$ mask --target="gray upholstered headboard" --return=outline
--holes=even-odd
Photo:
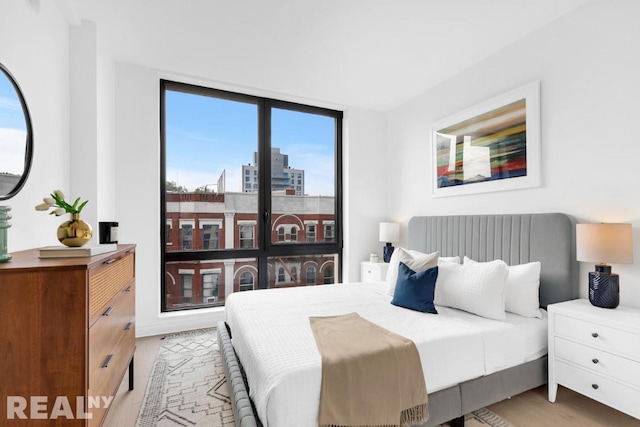
[[[535,261],[541,261],[540,307],[546,308],[547,304],[578,298],[578,265],[575,252],[575,220],[570,216],[559,213],[539,214],[489,215],[438,216],[413,217],[409,222],[408,231],[408,248],[424,252],[440,252],[441,256],[460,256],[461,260],[465,255],[477,261],[488,261],[500,258],[510,265],[520,264]]]

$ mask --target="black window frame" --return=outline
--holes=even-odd
[[[203,307],[172,308],[167,310],[166,291],[167,287],[165,269],[166,264],[170,262],[231,259],[238,258],[256,258],[258,266],[258,289],[268,288],[269,280],[268,264],[271,257],[280,257],[314,255],[337,255],[333,269],[336,282],[342,282],[343,242],[343,111],[234,92],[164,79],[160,79],[160,175],[161,257],[161,312],[198,309]],[[196,95],[212,96],[228,100],[256,104],[258,111],[258,126],[257,147],[260,167],[258,171],[259,190],[257,219],[253,234],[256,248],[242,248],[209,250],[167,251],[165,228],[167,218],[166,211],[166,147],[165,94],[167,90],[184,92]],[[332,242],[297,242],[293,244],[281,244],[271,241],[271,157],[271,112],[275,108],[325,116],[335,119],[334,152],[335,189],[334,194],[334,237]]]

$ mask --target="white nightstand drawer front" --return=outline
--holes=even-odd
[[[388,263],[370,262],[361,262],[361,282],[385,282],[389,265]]]
[[[640,419],[640,390],[630,387],[580,368],[560,361],[556,361],[556,370],[555,375],[558,383],[612,407],[629,414]]]
[[[573,339],[592,347],[601,349],[605,351],[619,353],[635,360],[640,360],[640,336],[631,332],[626,331],[558,314],[555,314],[555,334]]]
[[[612,377],[640,388],[640,362],[635,361],[608,353],[604,351],[573,342],[559,337],[555,337],[555,356],[564,360],[572,362],[601,375]]]
[[[361,276],[361,280],[364,282],[369,282],[378,281],[380,277],[380,270],[375,267],[368,266],[364,266],[362,267]]]

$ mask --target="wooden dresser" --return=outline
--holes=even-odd
[[[133,359],[135,348],[135,245],[121,243],[116,251],[91,257],[71,258],[39,259],[37,249],[11,253],[14,259],[0,265],[0,426],[33,426],[100,427],[124,375],[129,367],[129,388],[133,389]]]

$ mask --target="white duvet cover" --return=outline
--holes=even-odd
[[[487,319],[461,311],[439,306],[437,315],[417,312],[391,305],[386,282],[376,283],[360,283],[252,291],[232,294],[227,298],[225,315],[232,334],[233,345],[247,375],[251,396],[264,427],[316,427],[317,421],[321,379],[321,360],[308,320],[309,316],[330,316],[356,312],[368,320],[414,341],[419,352],[428,392],[435,392],[459,383],[538,358],[547,352],[547,319],[545,311],[542,319],[526,318],[508,313],[506,322]]]

